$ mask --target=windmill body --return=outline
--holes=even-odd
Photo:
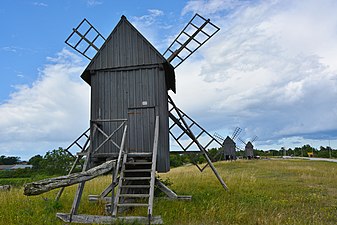
[[[223,143],[224,152],[224,156],[225,160],[236,160],[236,144],[233,140],[233,139],[228,136],[227,136]]]
[[[150,153],[153,148],[154,129],[156,116],[158,115],[160,119],[157,162],[157,171],[162,172],[166,172],[170,170],[169,162],[168,101],[168,96],[167,91],[171,90],[175,91],[175,76],[174,69],[167,61],[140,33],[127,19],[123,16],[115,28],[97,53],[93,58],[81,76],[91,87],[91,121],[97,124],[106,134],[110,134],[117,128],[118,124],[109,122],[115,119],[127,119],[128,123],[128,130],[126,146],[127,153]],[[91,155],[95,164],[99,164],[109,158],[117,157],[119,153],[119,149],[112,143],[108,142]],[[101,132],[93,133],[94,126],[91,126],[92,140],[93,149],[97,148],[105,138]],[[112,138],[116,142],[122,138],[123,133],[120,129]]]
[[[245,154],[246,158],[250,159],[254,158],[254,154],[253,151],[254,147],[251,141],[248,141],[246,145],[245,146]]]
[[[220,157],[220,161],[223,157],[224,160],[235,160],[237,159],[236,152],[237,147],[235,141],[239,136],[242,130],[241,128],[237,127],[236,127],[233,132],[233,133],[231,137],[227,136],[226,138],[223,138],[220,134],[216,133],[214,135],[215,138],[222,142],[222,146],[219,152],[218,153]]]

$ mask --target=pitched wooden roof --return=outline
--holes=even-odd
[[[93,58],[81,76],[90,86],[91,82],[91,73],[97,70],[103,70],[129,68],[135,68],[149,66],[158,64],[162,65],[166,75],[166,84],[167,88],[175,92],[175,75],[173,66],[167,62],[167,61],[149,41],[127,20],[125,16],[122,16],[119,22],[100,49]]]
[[[235,143],[228,135],[224,141],[224,144],[227,145],[235,145]]]

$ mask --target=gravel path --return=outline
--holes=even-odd
[[[337,159],[324,158],[320,158],[306,157],[290,157],[290,159],[293,158],[300,159],[304,159],[318,161],[323,161],[336,162],[337,164]]]

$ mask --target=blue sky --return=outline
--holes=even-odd
[[[14,89],[15,85],[25,84],[34,82],[38,77],[37,69],[42,67],[46,62],[46,58],[52,56],[65,47],[64,41],[71,31],[83,18],[87,18],[90,22],[96,26],[104,36],[108,35],[123,14],[129,17],[140,17],[148,14],[150,9],[164,10],[169,15],[164,19],[171,20],[170,24],[180,12],[186,2],[182,1],[173,1],[170,4],[164,3],[168,1],[142,1],[141,4],[137,1],[120,1],[117,3],[110,1],[84,0],[66,1],[17,1],[5,0],[0,10],[2,36],[0,41],[1,59],[0,65],[3,71],[2,80],[2,87],[0,91],[0,99],[2,103]]]
[[[64,40],[83,18],[87,18],[104,36],[108,35],[124,14],[159,51],[163,52],[175,36],[196,12],[210,19],[221,28],[220,32],[193,56],[185,62],[176,70],[177,80],[177,93],[174,97],[177,104],[186,112],[212,133],[217,132],[224,136],[231,134],[236,126],[243,128],[241,139],[248,140],[256,135],[260,137],[256,144],[257,148],[267,150],[271,148],[292,147],[310,144],[316,147],[330,145],[337,148],[337,15],[337,2],[332,0],[314,1],[279,0],[251,1],[228,0],[118,1],[94,0],[27,1],[4,0],[0,9],[0,25],[1,29],[0,50],[1,85],[0,94],[0,155],[13,155],[28,159],[33,155],[40,154],[60,146],[64,147],[88,127],[89,109],[89,87],[78,77],[89,61],[78,55],[64,44]]]

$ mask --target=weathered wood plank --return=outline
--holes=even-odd
[[[49,191],[57,188],[64,187],[79,183],[90,180],[98,176],[106,173],[112,170],[112,169],[115,165],[115,160],[110,160],[98,166],[86,171],[80,173],[76,173],[65,176],[62,176],[54,178],[50,178],[42,180],[35,182],[29,183],[24,186],[24,194],[28,196],[33,195],[38,195]]]
[[[119,217],[106,216],[92,215],[72,215],[71,220],[70,218],[70,214],[61,213],[57,213],[56,216],[63,221],[67,223],[71,222],[76,223],[97,224],[110,224],[118,222],[129,224],[135,224],[133,223],[142,224],[163,224],[162,218],[159,216],[155,216],[151,218],[150,223],[149,222],[149,218],[147,217],[139,217],[135,216]]]

